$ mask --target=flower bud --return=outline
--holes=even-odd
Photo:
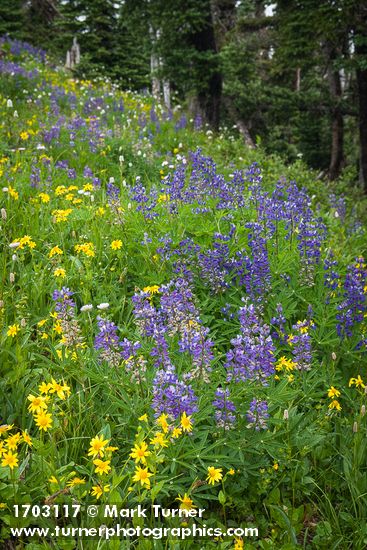
[[[358,423],[355,421],[353,425],[353,433],[357,433],[358,431]]]
[[[1,216],[2,220],[6,220],[7,218],[7,213],[5,208],[1,208]]]
[[[335,361],[337,357],[335,353],[336,352],[332,352],[331,356],[333,361]]]
[[[366,412],[366,408],[364,404],[361,406],[361,410],[360,412],[362,416],[364,416]]]
[[[10,283],[14,283],[15,279],[15,274],[11,272],[9,276]]]
[[[8,99],[7,102],[7,108],[11,108],[13,107],[13,103],[11,99]]]
[[[24,328],[26,327],[26,319],[24,318],[22,318],[20,322],[21,327]]]
[[[285,409],[283,414],[283,418],[284,420],[288,420],[289,416],[289,414],[288,409]]]

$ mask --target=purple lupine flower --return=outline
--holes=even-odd
[[[113,322],[98,316],[97,321],[99,332],[95,337],[94,348],[99,351],[99,357],[101,361],[105,361],[112,367],[116,367],[121,363],[122,357],[122,353],[120,349],[120,342],[117,333],[117,327]]]
[[[312,357],[311,337],[308,331],[311,328],[315,328],[313,321],[307,320],[297,322],[292,328],[297,334],[291,336],[288,340],[292,348],[292,353],[294,357],[294,361],[296,362],[296,368],[303,371],[311,369]]]
[[[365,292],[365,288],[367,284],[367,267],[363,257],[358,257],[354,263],[348,266],[344,284],[343,301],[338,307],[337,321],[337,332],[340,338],[350,337],[353,336],[353,329],[355,325],[363,321],[365,313],[367,312],[367,296]]]
[[[235,338],[231,340],[232,347],[227,353],[225,367],[227,370],[227,381],[235,380],[236,382],[248,380],[261,380],[264,384],[267,378],[275,372],[275,361],[274,354],[275,348],[270,333],[270,329],[268,325],[262,323],[258,317],[253,303],[248,305],[245,300],[246,305],[239,310],[239,316],[241,329],[241,333]]]
[[[303,220],[299,223],[297,236],[298,242],[298,248],[300,253],[301,263],[300,277],[305,279],[306,284],[313,284],[314,271],[315,267],[319,262],[321,254],[321,247],[323,242],[326,237],[326,227],[321,220],[317,220],[307,221]]]
[[[272,332],[272,337],[279,339],[280,343],[285,343],[287,339],[287,335],[285,327],[286,325],[286,319],[284,315],[282,304],[278,303],[276,307],[276,316],[272,317],[271,324],[276,327],[276,330]]]
[[[214,357],[212,350],[214,343],[211,339],[207,338],[210,329],[194,322],[187,326],[181,335],[181,338],[179,342],[179,348],[180,352],[188,352],[191,354],[192,358],[193,369],[184,377],[187,379],[192,379],[196,378],[204,380],[207,383],[209,383],[209,374],[212,370],[210,364]]]
[[[266,401],[257,400],[255,397],[250,403],[250,407],[248,411],[246,416],[248,423],[247,428],[253,428],[257,431],[268,428],[267,423],[269,416],[268,409],[268,405]]]
[[[185,412],[190,415],[197,411],[197,398],[191,386],[180,380],[176,375],[174,366],[170,364],[167,368],[158,370],[153,381],[153,397],[152,406],[157,417],[163,413],[167,414],[174,419],[176,419]]]
[[[59,320],[62,331],[64,345],[70,348],[76,347],[81,345],[83,341],[80,328],[77,320],[75,317],[75,303],[71,297],[75,294],[66,287],[62,287],[61,291],[57,290],[53,292],[52,297],[55,302],[55,310],[57,314],[57,319]]]
[[[215,420],[218,427],[227,430],[233,427],[236,420],[235,411],[236,413],[236,408],[234,404],[230,399],[230,394],[229,389],[217,388],[215,395],[215,398],[212,403],[216,410],[215,413]]]

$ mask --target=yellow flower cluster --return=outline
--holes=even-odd
[[[6,424],[0,426],[0,451],[1,467],[5,468],[7,467],[11,470],[18,466],[19,462],[18,455],[18,447],[21,443],[25,443],[28,446],[32,446],[32,440],[27,431],[16,432],[11,434],[9,432],[13,430],[14,426]]]
[[[79,244],[74,246],[74,249],[78,254],[81,253],[85,254],[88,257],[94,257],[95,255],[94,244],[91,242],[85,242],[87,243]]]
[[[52,215],[55,222],[56,223],[66,222],[68,218],[68,217],[72,211],[72,209],[70,208],[68,209],[57,209],[52,211]]]
[[[34,416],[35,422],[40,431],[46,431],[52,427],[53,421],[52,414],[48,412],[49,403],[51,402],[52,396],[56,396],[61,400],[65,400],[70,394],[70,387],[64,383],[57,382],[52,378],[50,383],[42,382],[38,388],[40,395],[36,396],[29,394],[27,398],[29,402],[28,409]]]
[[[17,249],[23,249],[26,247],[33,249],[36,247],[36,244],[29,235],[25,235],[24,237],[17,239],[16,239],[12,242],[12,246]]]
[[[333,386],[331,386],[328,390],[328,397],[332,399],[328,406],[329,409],[334,410],[341,411],[342,408],[337,398],[341,395],[341,392]]]
[[[90,440],[90,447],[88,451],[88,457],[92,457],[95,468],[95,473],[100,476],[107,475],[111,470],[111,461],[112,453],[118,449],[118,448],[109,445],[110,439],[105,439],[103,435],[98,435]],[[105,493],[110,492],[110,485],[108,484],[103,485],[100,481],[96,485],[92,486],[91,493],[94,496],[98,499]]]

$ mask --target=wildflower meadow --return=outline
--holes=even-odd
[[[44,51],[10,38],[2,38],[0,65],[0,244],[0,547],[6,549],[190,549],[362,549],[367,547],[367,418],[366,414],[367,276],[366,201],[346,192],[343,180],[332,190],[300,161],[287,165],[276,156],[245,147],[235,128],[223,127],[215,134],[197,117],[192,120],[178,104],[171,112],[143,93],[123,92],[107,80],[79,80],[54,64]]]

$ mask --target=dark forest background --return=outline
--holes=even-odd
[[[108,76],[122,87],[140,91],[153,88],[155,94],[162,93],[164,86],[169,86],[173,105],[177,102],[184,103],[193,116],[201,119],[215,130],[221,125],[236,125],[248,145],[254,148],[260,144],[270,153],[280,154],[289,161],[300,158],[322,175],[334,181],[343,171],[353,184],[359,182],[367,191],[367,2],[359,0],[280,0],[276,3],[254,0],[0,0],[0,32],[44,48],[63,62],[75,36],[81,47],[81,62],[75,69],[76,76]]]

